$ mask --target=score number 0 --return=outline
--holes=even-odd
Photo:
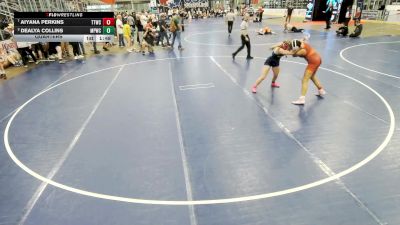
[[[115,25],[115,21],[114,18],[103,18],[103,26],[114,26]]]

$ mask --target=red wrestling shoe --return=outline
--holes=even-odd
[[[255,85],[251,87],[253,88],[251,89],[252,91],[252,93],[257,93],[257,87]]]

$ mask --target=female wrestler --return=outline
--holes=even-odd
[[[274,32],[267,26],[265,26],[265,27],[258,30],[257,32],[259,35],[263,35],[274,34],[276,33]]]
[[[288,23],[285,23],[284,26],[284,31],[289,32],[297,33],[302,32],[304,32],[304,29],[299,29],[296,27]]]
[[[273,49],[272,55],[265,61],[262,73],[256,81],[256,82],[252,87],[252,92],[255,93],[257,92],[257,87],[267,76],[270,69],[271,67],[274,74],[272,80],[271,87],[276,87],[276,88],[280,87],[278,83],[276,83],[276,80],[279,74],[279,68],[280,58],[285,55],[291,55],[295,52],[288,51],[290,43],[289,41],[285,41],[283,42],[278,44],[271,47],[271,49]]]
[[[321,96],[326,93],[316,76],[316,72],[321,64],[321,58],[318,52],[307,43],[302,40],[291,40],[289,48],[295,52],[292,57],[303,57],[307,61],[308,65],[306,68],[302,81],[301,95],[298,100],[292,102],[292,104],[299,105],[305,105],[305,96],[307,92],[308,88],[308,83],[310,79],[312,80],[315,85],[318,89],[318,95]]]

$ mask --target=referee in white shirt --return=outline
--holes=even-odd
[[[231,8],[230,13],[229,11],[226,15],[226,20],[228,24],[228,31],[229,35],[231,34],[233,25],[235,18],[235,14],[234,14],[232,9]]]
[[[247,55],[246,59],[253,59],[253,58],[250,53],[251,52],[250,39],[248,35],[248,29],[249,25],[248,22],[250,17],[247,13],[244,17],[242,22],[240,26],[241,30],[241,38],[242,44],[237,50],[237,51],[232,54],[233,59],[235,59],[235,56],[244,48],[245,44],[247,48]]]

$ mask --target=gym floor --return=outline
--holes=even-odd
[[[282,33],[282,26],[270,25],[277,35],[258,36],[255,31],[262,25],[251,23],[250,34],[253,60],[245,60],[245,48],[234,61],[230,55],[240,46],[239,20],[235,21],[233,34],[229,37],[223,19],[209,19],[190,22],[182,36],[184,51],[172,50],[157,50],[154,56],[135,53],[124,53],[93,56],[84,61],[72,61],[65,64],[45,63],[0,85],[0,122],[3,138],[0,154],[0,225],[69,225],[74,224],[159,225],[367,225],[400,224],[400,132],[400,127],[394,120],[400,116],[400,41],[398,36],[374,36],[355,39],[337,37],[333,31],[306,29],[311,36],[309,43],[320,52],[323,62],[317,74],[327,92],[324,98],[315,97],[316,90],[311,81],[305,107],[290,104],[300,96],[300,83],[306,64],[305,59],[288,57],[281,61],[280,88],[272,89],[270,85],[271,73],[260,86],[257,94],[251,94],[250,88],[260,74],[265,60],[271,53],[269,46],[284,39],[303,38],[303,34]]]

